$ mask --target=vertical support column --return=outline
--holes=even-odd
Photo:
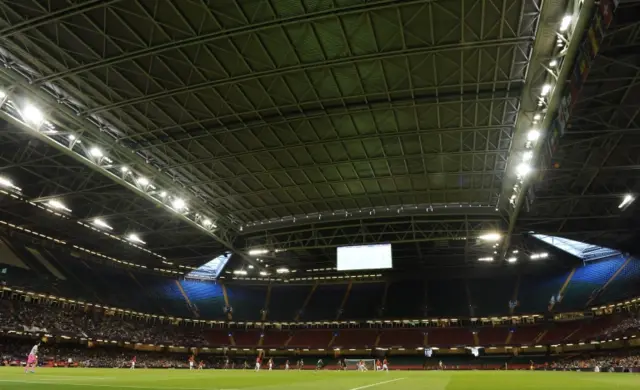
[[[222,284],[222,289],[225,305],[226,307],[230,307],[227,291],[225,284]],[[230,311],[227,315],[228,320],[232,320],[233,319],[232,314]]]
[[[300,319],[300,312],[304,311],[310,300],[312,296],[316,290],[318,286],[318,282],[316,282],[312,287],[304,302],[302,307],[298,312],[295,317],[295,321],[299,321]]]
[[[353,281],[349,281],[348,285],[342,300],[339,308],[336,315],[336,320],[339,320],[342,312],[347,301],[349,297],[351,289],[352,289]]]

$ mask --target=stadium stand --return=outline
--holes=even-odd
[[[233,309],[233,318],[241,320],[255,321],[261,319],[261,312],[265,307],[267,292],[267,287],[263,285],[261,286],[233,284],[227,284],[226,286],[229,304]]]
[[[311,290],[311,285],[274,285],[271,292],[269,311],[266,318],[271,321],[293,321],[301,310]]]
[[[640,259],[636,258],[631,258],[619,271],[619,273],[612,275],[609,281],[604,287],[594,303],[597,304],[601,304],[625,299],[631,296],[637,295],[640,291]]]
[[[578,267],[572,277],[559,306],[566,310],[581,309],[588,303],[589,299],[597,293],[619,269],[625,262],[626,258],[619,255],[612,258],[599,260],[592,263],[588,263],[581,267]]]
[[[403,346],[407,348],[421,347],[425,345],[424,341],[425,337],[425,329],[383,329],[380,335],[378,346],[383,347]]]
[[[306,321],[325,320],[329,319],[332,320],[336,318],[341,303],[347,290],[347,284],[337,284],[333,285],[329,284],[324,284],[318,286],[305,307],[300,318]]]
[[[377,337],[379,332],[375,329],[343,329],[341,330],[335,330],[336,334],[331,345],[332,347],[347,348],[360,348],[364,347],[370,349],[375,346]]]
[[[471,304],[473,311],[473,316],[487,316],[502,315],[508,311],[508,302],[512,299],[515,289],[516,281],[516,277],[512,278],[484,279],[474,279],[468,280],[468,284],[471,300]]]
[[[544,330],[542,325],[537,324],[535,325],[528,325],[516,326],[509,328],[512,335],[510,340],[510,344],[521,345],[530,345],[536,342],[537,338],[541,336]]]
[[[475,345],[472,330],[468,328],[460,327],[440,327],[436,328],[428,328],[428,344],[432,346],[464,346]]]
[[[425,282],[416,280],[409,280],[400,282],[393,282],[389,284],[384,311],[384,317],[389,318],[418,318],[425,317],[426,304],[425,295]]]
[[[327,348],[329,344],[334,336],[334,332],[330,330],[322,329],[316,330],[298,330],[294,332],[293,336],[287,346],[289,347],[306,348]]]
[[[384,291],[384,284],[380,283],[353,283],[348,297],[345,303],[340,319],[348,319],[364,320],[378,317],[379,310],[382,304],[382,300]]]
[[[482,327],[477,329],[479,344],[484,346],[487,345],[489,346],[494,345],[502,345],[506,344],[507,339],[509,335],[509,328],[504,326],[498,326],[494,327]]]
[[[569,275],[568,273],[554,276],[548,276],[532,275],[522,276],[519,289],[518,300],[518,305],[514,313],[526,314],[529,313],[542,313],[548,311],[551,296],[556,297]]]
[[[427,307],[429,316],[448,317],[470,317],[469,303],[464,280],[454,279],[452,280],[431,280],[427,282],[427,296],[428,302]]]
[[[225,319],[224,310],[225,304],[221,286],[215,283],[206,281],[182,280],[179,284],[191,303],[196,307],[202,318],[213,319]],[[172,298],[186,303],[183,294],[175,283],[168,281],[164,284]]]

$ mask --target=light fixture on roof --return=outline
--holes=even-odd
[[[103,220],[99,218],[95,218],[93,221],[93,224],[99,227],[104,228],[110,230],[114,229]]]
[[[127,173],[131,170],[126,166],[122,166],[120,169],[122,173]]]
[[[523,155],[523,161],[526,162],[532,161],[531,160],[533,156],[533,152],[531,151],[526,151]]]
[[[482,257],[477,259],[479,260],[477,261],[484,262],[493,262],[494,260],[494,258],[492,257]]]
[[[540,136],[540,132],[536,129],[532,129],[528,132],[527,136],[527,140],[532,142],[538,140],[538,139]]]
[[[174,198],[172,202],[172,208],[177,211],[183,211],[186,207],[186,202],[181,198]]]
[[[145,177],[141,176],[137,178],[136,181],[138,184],[144,187],[148,186],[150,183],[148,179]]]
[[[260,275],[263,276],[269,276],[269,273],[265,271],[260,271]]]
[[[27,122],[37,126],[41,125],[44,120],[44,115],[41,110],[31,104],[27,104],[24,108],[21,113],[21,114],[26,123]]]
[[[252,265],[248,265],[249,270],[250,269],[254,269],[254,266]]]
[[[159,193],[159,196],[164,199],[165,198],[167,197],[167,192],[165,191],[163,191]]]
[[[247,275],[247,271],[245,270],[235,270],[234,269],[233,274],[238,275]]]
[[[533,116],[533,120],[536,121],[540,120],[541,118],[541,114],[536,114]]]
[[[513,256],[512,256],[508,258],[507,257],[507,262],[509,263],[513,263],[517,262],[517,257]]]
[[[61,201],[54,199],[52,199],[47,202],[48,206],[52,208],[57,210],[61,210],[69,212],[71,212],[71,210],[64,205]]]
[[[558,65],[558,61],[555,59],[554,59],[549,62],[549,67],[553,67],[552,68],[557,66]]]
[[[14,185],[12,181],[4,177],[1,177],[0,175],[0,187],[3,187],[20,191],[22,190],[18,187]]]
[[[211,227],[213,224],[213,222],[209,219],[205,219],[202,221],[202,225],[207,228]]]
[[[269,251],[266,249],[252,249],[247,253],[251,256],[256,256],[264,254],[267,254]]]
[[[543,97],[549,94],[549,91],[550,93],[552,88],[551,84],[544,84],[542,87],[541,92],[541,96],[543,96]]]
[[[525,163],[520,163],[516,168],[516,172],[519,176],[523,177],[527,175],[531,170],[531,166],[529,164]]]
[[[104,155],[101,149],[97,147],[92,147],[89,152],[91,156],[99,159],[103,157],[104,157]]]
[[[137,234],[133,233],[132,233],[127,236],[127,239],[132,242],[142,244],[146,244]]]
[[[635,199],[633,195],[629,194],[625,195],[622,201],[617,208],[622,209],[626,207],[632,203]]]
[[[290,272],[289,269],[285,268],[279,268],[275,271],[279,274],[288,274]]]
[[[500,240],[501,238],[501,234],[496,232],[492,232],[494,233],[488,233],[481,235],[478,237],[479,239],[484,241],[495,242]]]
[[[543,259],[548,258],[548,253],[544,252],[540,253],[535,253],[530,256],[530,257],[532,260]]]
[[[562,33],[563,32],[567,31],[571,24],[572,20],[572,15],[565,15],[561,21],[559,29]]]

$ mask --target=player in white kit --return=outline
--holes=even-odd
[[[35,368],[37,365],[37,360],[38,350],[40,343],[39,343],[35,345],[34,345],[31,350],[28,356],[27,363],[25,366],[25,373],[29,372],[34,373],[35,373]],[[28,369],[31,368],[30,370]]]

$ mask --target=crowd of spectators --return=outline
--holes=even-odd
[[[592,356],[587,355],[578,357],[570,360],[558,362],[555,363],[555,368],[577,370],[590,370],[594,369],[598,371],[612,371],[617,368],[626,370],[633,369],[635,373],[640,367],[640,356],[637,352],[626,355],[612,354],[603,354]]]
[[[631,317],[633,318],[628,318],[623,320],[611,327],[605,330],[604,335],[612,335],[624,333],[629,330],[640,330],[640,318],[636,317]]]
[[[18,331],[30,333],[64,335],[71,337],[136,342],[148,344],[161,344],[183,346],[206,346],[207,342],[201,329],[187,326],[177,326],[165,323],[160,323],[157,319],[147,318],[122,317],[119,313],[112,313],[90,310],[80,307],[64,307],[20,301],[0,300],[0,331]]]

